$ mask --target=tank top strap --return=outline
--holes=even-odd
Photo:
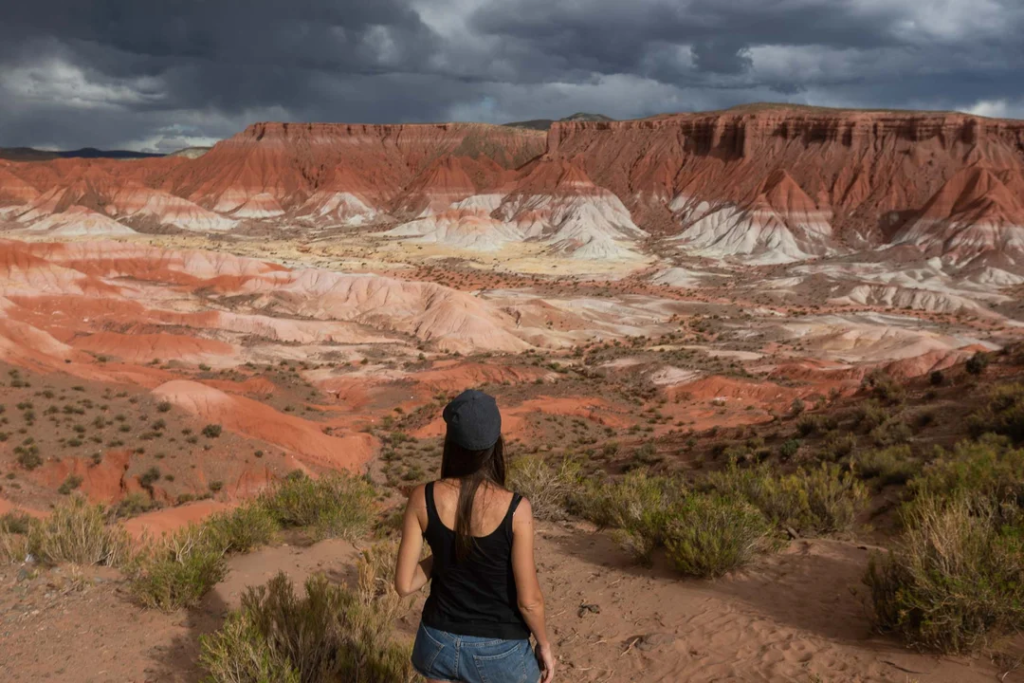
[[[431,481],[425,485],[425,500],[428,516],[428,521],[427,530],[433,528],[435,531],[438,527],[439,519],[434,497],[434,488],[435,482]]]
[[[513,520],[514,514],[522,499],[521,495],[517,493],[514,493],[507,512],[502,524],[505,531],[505,534],[511,544],[511,542],[513,535]]]

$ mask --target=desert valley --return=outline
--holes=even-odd
[[[245,591],[283,572],[298,586],[315,575],[356,595],[360,676],[335,680],[386,681],[412,674],[386,658],[404,659],[423,601],[401,602],[385,586],[398,513],[411,486],[438,476],[444,403],[465,388],[480,388],[498,398],[516,484],[542,517],[537,558],[563,681],[869,681],[962,683],[1023,680],[1024,522],[1024,299],[1024,121],[939,112],[842,110],[782,105],[749,105],[733,109],[621,121],[570,119],[539,127],[461,123],[400,125],[257,123],[207,150],[141,159],[58,158],[0,161],[0,679],[13,681],[314,681],[309,672],[224,673],[240,646],[230,638]],[[326,520],[308,500],[348,507]],[[704,536],[678,526],[708,523]],[[957,554],[981,547],[984,560]]]

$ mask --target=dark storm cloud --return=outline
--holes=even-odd
[[[256,119],[379,121],[387,122],[456,119],[504,120],[564,115],[579,110],[596,110],[618,117],[641,116],[664,111],[713,108],[764,99],[842,106],[973,108],[985,114],[1024,115],[1024,87],[1013,70],[1024,55],[1019,35],[1024,28],[1024,8],[1018,0],[953,0],[939,4],[903,0],[348,0],[0,0],[0,144],[131,146],[164,149],[226,136]]]

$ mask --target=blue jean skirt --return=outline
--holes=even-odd
[[[511,640],[457,635],[431,628],[421,624],[416,636],[412,657],[412,665],[422,675],[432,680],[458,683],[539,683],[541,672],[529,640]]]

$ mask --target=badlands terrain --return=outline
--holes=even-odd
[[[558,120],[545,129],[477,124],[395,125],[257,123],[206,152],[140,159],[66,158],[0,162],[0,512],[42,520],[75,495],[105,506],[140,544],[237,507],[298,474],[364,473],[375,485],[382,520],[412,485],[437,476],[444,401],[469,386],[497,396],[512,457],[578,462],[589,479],[615,481],[635,469],[694,481],[735,461],[765,460],[782,473],[830,459],[848,469],[859,452],[899,445],[917,463],[969,436],[965,417],[985,406],[992,385],[1018,377],[1017,348],[1024,318],[1024,122],[947,113],[849,111],[757,105],[720,112],[668,115],[634,121]],[[946,656],[879,632],[863,577],[872,551],[898,544],[904,481],[869,485],[870,500],[850,527],[830,534],[782,528],[783,547],[713,581],[681,577],[660,555],[637,565],[608,532],[573,514],[553,514],[541,525],[538,558],[565,681],[1014,681],[1022,647],[1010,637]],[[250,554],[231,554],[226,576],[190,610],[144,610],[115,569],[14,562],[0,568],[0,674],[12,681],[190,681],[201,679],[199,636],[217,631],[247,585],[263,584],[280,569],[298,582],[317,570],[348,584],[366,537],[300,543],[288,537]],[[859,431],[848,416],[879,392],[880,376],[899,388],[898,427]],[[408,640],[415,628],[418,602],[398,614],[396,639]]]

